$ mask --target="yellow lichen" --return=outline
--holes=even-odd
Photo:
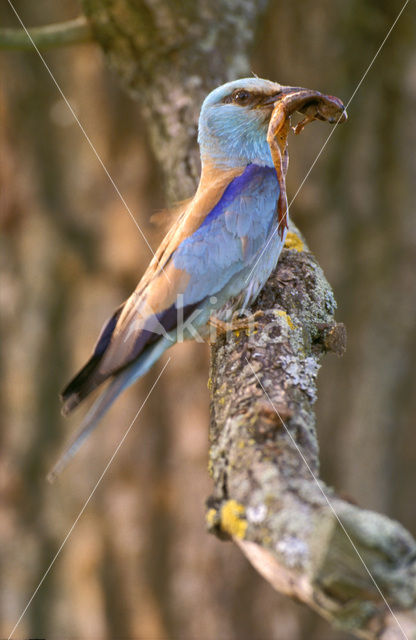
[[[235,500],[229,500],[221,507],[221,528],[232,536],[243,539],[248,525],[247,521],[243,517],[245,510],[244,506]]]
[[[295,327],[289,315],[283,310],[278,310],[277,309],[276,314],[284,318],[290,328],[290,329],[294,329]]]
[[[223,395],[225,394],[227,390],[227,386],[226,383],[223,383],[220,387],[216,389],[216,394],[219,395]]]
[[[209,528],[213,528],[217,523],[217,513],[216,509],[212,508],[210,508],[206,514],[206,521]]]
[[[302,241],[298,235],[294,233],[289,231],[287,234],[285,241],[284,247],[288,249],[292,249],[297,251],[299,252],[304,251],[304,245]]]

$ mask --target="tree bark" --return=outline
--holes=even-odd
[[[253,310],[264,313],[254,331],[237,331],[225,338],[219,337],[212,349],[210,383],[211,395],[210,468],[214,483],[214,493],[208,501],[207,521],[209,529],[221,536],[231,536],[255,567],[275,589],[302,601],[339,627],[361,638],[399,639],[416,632],[416,542],[400,524],[374,512],[362,509],[337,495],[319,479],[319,451],[313,406],[317,395],[316,380],[321,358],[329,350],[341,355],[345,347],[345,327],[334,320],[335,302],[332,291],[318,264],[292,224],[291,235],[274,274],[270,278]]]

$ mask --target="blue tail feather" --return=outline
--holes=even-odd
[[[166,349],[172,345],[172,338],[168,336],[159,339],[157,343],[146,349],[138,359],[124,370],[117,374],[95,402],[87,413],[83,420],[79,429],[47,476],[48,482],[53,482],[80,448],[81,445],[94,429],[119,395],[147,372]]]

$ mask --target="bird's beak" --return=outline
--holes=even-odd
[[[262,101],[261,106],[268,106],[272,107],[283,98],[287,96],[300,94],[298,92],[304,92],[309,90],[299,87],[281,86],[281,90],[275,93],[268,96]]]
[[[272,105],[276,103],[280,99],[286,95],[295,92],[303,90],[298,87],[281,86],[281,90],[277,92],[266,97],[262,103],[264,105]]]

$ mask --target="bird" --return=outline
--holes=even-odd
[[[130,297],[115,310],[102,329],[90,358],[61,393],[63,415],[68,415],[95,390],[107,384],[85,416],[75,437],[49,474],[51,482],[66,465],[120,394],[145,374],[167,349],[180,339],[191,339],[206,329],[211,318],[221,323],[237,310],[241,313],[253,303],[275,267],[284,244],[287,231],[287,203],[284,187],[284,177],[287,167],[286,156],[282,153],[280,167],[276,167],[276,153],[285,152],[285,135],[280,142],[280,147],[272,153],[268,129],[275,106],[294,99],[300,89],[257,77],[233,80],[216,88],[208,94],[201,107],[198,128],[198,139],[201,161],[201,176],[195,195],[185,206],[161,243],[147,269]],[[287,112],[283,112],[279,128],[284,128]]]

